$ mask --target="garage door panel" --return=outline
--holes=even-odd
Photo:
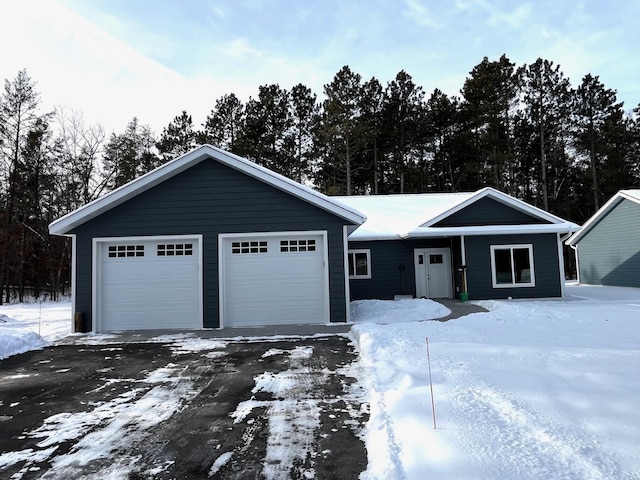
[[[174,328],[202,328],[200,291],[199,242],[191,237],[187,242],[179,242],[148,238],[122,241],[116,239],[99,243],[100,258],[100,267],[97,287],[99,294],[99,329],[104,331],[115,330]]]
[[[324,243],[322,235],[301,233],[299,235],[271,236],[235,239],[225,239],[223,244],[224,298],[224,321],[226,326],[245,326],[279,324],[323,323],[325,319],[325,294]],[[260,251],[252,251],[249,247],[254,246],[260,241]]]

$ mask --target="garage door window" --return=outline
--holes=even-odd
[[[312,252],[316,251],[316,241],[312,239],[297,239],[293,240],[280,240],[280,251],[285,253],[292,252]]]
[[[267,241],[244,241],[242,242],[232,242],[232,254],[247,254],[268,253],[268,245]]]
[[[109,245],[108,248],[108,257],[111,258],[142,257],[144,256],[144,245]]]
[[[157,245],[157,256],[189,256],[193,255],[193,244],[188,243],[186,244],[161,244]]]

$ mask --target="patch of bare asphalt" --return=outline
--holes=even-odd
[[[365,447],[359,436],[368,418],[368,406],[352,373],[357,356],[346,337],[332,336],[268,342],[225,342],[210,350],[180,352],[167,343],[57,346],[0,360],[0,477],[20,479],[43,478],[98,478],[161,479],[296,479],[300,478],[355,479],[368,465]]]

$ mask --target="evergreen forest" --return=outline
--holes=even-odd
[[[48,235],[48,224],[60,217],[201,144],[208,143],[234,153],[329,195],[350,195],[473,191],[488,185],[580,225],[620,189],[640,188],[640,106],[625,106],[617,98],[617,91],[603,84],[597,75],[588,74],[574,84],[553,61],[539,59],[530,65],[517,66],[504,55],[495,61],[485,58],[472,68],[456,96],[448,96],[438,89],[428,93],[404,70],[384,84],[376,78],[365,79],[346,65],[318,93],[299,83],[287,89],[275,84],[258,86],[257,95],[243,102],[232,91],[216,100],[203,124],[195,126],[187,110],[178,113],[158,135],[134,117],[122,132],[105,133],[103,126],[85,123],[82,113],[59,107],[51,112],[43,111],[36,82],[25,69],[5,81],[0,97],[0,303],[29,298],[56,298],[69,292],[71,240]]]

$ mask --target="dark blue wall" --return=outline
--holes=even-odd
[[[345,281],[343,247],[343,226],[349,222],[284,192],[208,158],[198,164],[80,226],[71,232],[76,234],[76,311],[83,313],[85,319],[84,330],[91,330],[91,290],[92,238],[100,237],[196,234],[203,234],[204,327],[219,327],[218,233],[320,230],[327,230],[329,264],[330,302],[330,319],[335,322],[346,321]]]
[[[468,290],[470,299],[530,298],[562,296],[558,257],[557,236],[553,234],[533,234],[529,235],[474,236],[465,236],[466,261],[468,272]],[[454,283],[454,297],[458,298],[462,284],[461,277],[461,254],[460,237],[449,239],[438,239],[349,242],[349,249],[370,249],[371,257],[371,279],[350,279],[350,292],[352,300],[367,299],[393,299],[396,294],[416,295],[414,257],[414,248],[427,248],[450,247],[452,255],[452,271]],[[490,249],[491,245],[505,245],[508,244],[533,244],[536,287],[506,288],[493,288],[492,282]],[[404,275],[401,274],[400,264],[404,266]]]
[[[441,239],[405,240],[388,240],[359,242],[349,241],[349,249],[369,249],[371,260],[371,279],[350,279],[350,294],[352,300],[369,299],[393,299],[395,295],[416,295],[414,256],[414,248],[438,248],[443,247],[452,248],[452,256],[454,260],[454,269],[459,265],[459,241],[445,238]]]
[[[467,268],[468,266],[468,287],[470,299],[487,299],[553,297],[562,296],[561,282],[558,257],[558,242],[556,234],[530,234],[526,235],[472,236],[465,237]],[[532,244],[534,257],[535,287],[506,288],[493,288],[492,284],[490,248],[493,245],[507,245],[510,244]]]
[[[459,211],[447,217],[433,226],[438,227],[465,226],[495,225],[510,225],[533,224],[549,223],[500,202],[488,197],[484,197]]]

